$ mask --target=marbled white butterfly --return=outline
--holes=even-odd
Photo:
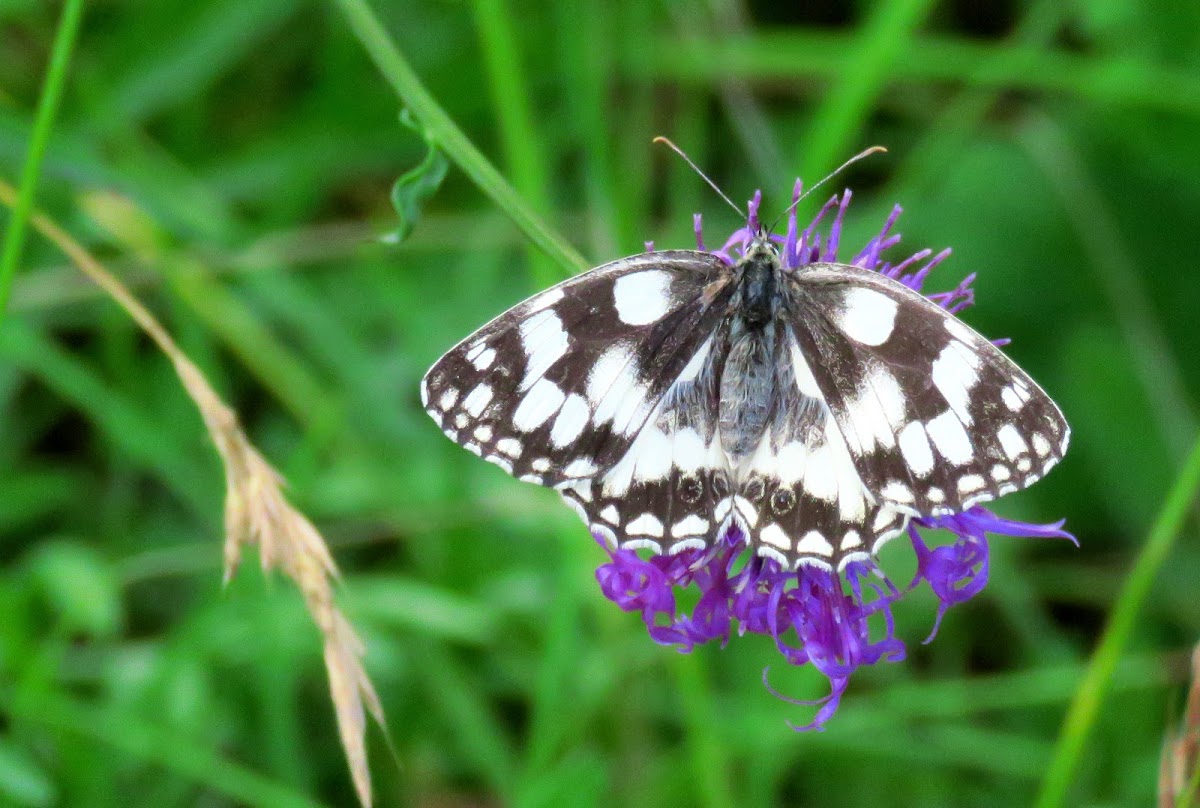
[[[524,481],[555,488],[594,533],[616,547],[672,552],[709,545],[736,526],[756,552],[790,568],[809,562],[838,569],[903,531],[910,517],[955,513],[1033,484],[1063,457],[1070,432],[1060,410],[1032,379],[986,339],[939,306],[890,277],[851,265],[818,262],[787,269],[776,244],[760,229],[734,264],[702,250],[647,252],[597,267],[534,296],[502,314],[450,350],[431,368],[420,387],[423,405],[449,438]]]

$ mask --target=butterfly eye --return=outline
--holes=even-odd
[[[795,496],[791,489],[785,489],[781,488],[776,490],[772,495],[771,500],[771,506],[774,512],[778,514],[783,514],[792,509],[795,503]]]
[[[694,476],[689,476],[681,479],[678,489],[678,493],[682,500],[689,504],[693,504],[699,501],[703,493],[703,484],[699,478]]]

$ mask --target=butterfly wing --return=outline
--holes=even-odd
[[[721,502],[729,497],[731,470],[719,436],[719,373],[728,345],[728,320],[715,318],[698,325],[699,346],[689,345],[685,352],[691,358],[660,395],[642,429],[628,446],[610,455],[614,462],[601,471],[595,480],[579,480],[559,487],[566,501],[573,506],[595,534],[603,536],[612,545],[628,549],[646,547],[658,552],[704,547],[721,533]]]
[[[1025,488],[1045,475],[1065,455],[1070,431],[1059,409],[1040,387],[996,346],[947,311],[898,282],[874,272],[846,265],[820,264],[791,276],[793,308],[791,323],[797,342],[796,370],[799,389],[820,395],[826,402],[865,489],[876,499],[900,512],[915,515],[937,515],[965,510],[973,505]]]
[[[669,534],[674,502],[705,502],[711,488],[697,475],[707,464],[715,419],[706,416],[710,363],[720,351],[719,331],[732,293],[729,268],[714,255],[691,251],[663,251],[643,254],[598,267],[544,291],[505,312],[451,349],[429,370],[422,384],[422,403],[448,437],[520,479],[557,488],[591,527],[615,543],[651,544]]]
[[[739,477],[738,495],[730,502],[733,517],[760,555],[772,558],[789,569],[805,562],[838,568],[848,559],[869,553],[903,530],[909,517],[873,495],[859,473],[845,437],[822,391],[812,384],[792,323],[784,323],[779,333],[775,360],[777,400],[772,418]]]

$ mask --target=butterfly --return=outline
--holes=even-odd
[[[736,528],[753,551],[791,570],[805,563],[836,569],[875,553],[884,542],[902,532],[911,518],[949,515],[1029,486],[1046,474],[1066,453],[1070,430],[1059,408],[1030,377],[989,341],[952,314],[896,280],[867,269],[835,262],[786,267],[772,238],[759,229],[735,263],[701,250],[651,251],[603,265],[546,289],[503,313],[445,353],[420,384],[422,404],[450,439],[522,480],[553,488],[610,547],[671,553],[710,546]]]

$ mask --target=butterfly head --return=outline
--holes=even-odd
[[[780,254],[778,246],[774,242],[769,232],[759,227],[747,245],[743,255],[742,262],[754,260],[773,260],[778,262]]]
[[[748,242],[736,266],[742,276],[769,274],[777,274],[782,266],[782,261],[779,246],[775,243],[767,232],[760,229]]]

